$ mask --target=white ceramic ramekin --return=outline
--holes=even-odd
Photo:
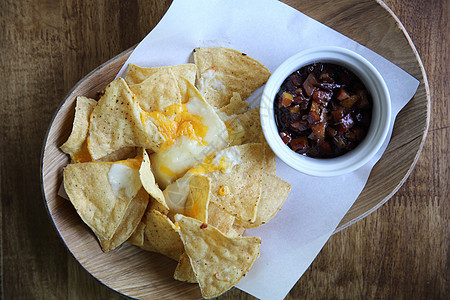
[[[266,84],[262,95],[260,112],[262,128],[266,139],[273,151],[280,159],[293,168],[305,174],[324,177],[336,176],[352,172],[367,163],[376,153],[380,148],[385,140],[389,130],[391,115],[391,107],[390,98],[387,86],[380,74],[371,63],[358,54],[347,49],[336,47],[320,47],[304,50],[294,55],[282,63],[273,73]],[[274,108],[274,100],[281,85],[290,74],[302,67],[313,63],[333,63],[346,67],[358,76],[372,95],[373,103],[372,118],[368,133],[364,139],[356,148],[341,156],[334,158],[312,158],[297,153],[290,149],[280,138],[275,121]]]

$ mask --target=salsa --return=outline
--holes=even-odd
[[[332,158],[342,155],[355,148],[364,138],[368,131],[372,114],[372,99],[370,93],[360,79],[353,73],[345,67],[330,63],[314,63],[301,68],[289,75],[281,86],[274,102],[275,117],[279,134],[284,143],[297,153],[316,158]]]

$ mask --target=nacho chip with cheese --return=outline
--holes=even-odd
[[[70,164],[64,168],[64,186],[65,190],[76,210],[82,219],[94,232],[100,238],[108,240],[112,238],[117,228],[121,223],[129,204],[141,188],[142,186],[139,176],[139,169],[141,162],[141,158],[136,158],[115,163],[91,162],[74,164]]]
[[[256,259],[259,255],[259,247],[261,241],[259,237],[239,237],[231,238],[226,236],[217,229],[210,225],[207,226],[198,220],[181,215],[176,215],[176,221],[179,226],[179,233],[184,246],[185,251],[190,260],[191,265],[204,298],[208,298],[217,297],[235,285],[244,276],[245,276]]]
[[[118,78],[109,84],[104,93],[93,110],[90,117],[89,134],[87,141],[88,148],[93,160],[97,160],[119,149],[129,146],[136,146],[154,150],[158,150],[160,146],[164,141],[164,138],[153,123],[142,118],[143,112],[137,103],[133,99],[133,94],[126,83],[122,78]]]
[[[261,194],[262,170],[265,158],[264,153],[263,144],[259,143],[253,143],[227,148],[216,154],[216,160],[226,162],[229,154],[237,151],[240,155],[239,163],[225,169],[225,171],[215,171],[204,175],[211,179],[211,190],[210,201],[219,207],[237,218],[251,222],[255,221]]]
[[[214,110],[202,97],[194,86],[185,80],[185,86],[182,92],[183,98],[188,98],[187,102],[180,105],[173,105],[166,108],[166,112],[149,112],[147,117],[153,120],[164,137],[166,141],[158,152],[151,154],[152,166],[153,173],[159,186],[164,189],[171,183],[185,174],[187,170],[203,160],[211,151],[215,152],[226,147],[228,140],[228,132],[224,123],[218,116]]]
[[[254,91],[265,83],[271,74],[266,67],[256,60],[243,53],[235,50],[222,47],[202,48],[195,48],[193,54],[195,63],[198,68],[198,87],[207,102],[216,107],[219,108],[229,104],[234,92],[239,93],[243,100],[248,98]]]

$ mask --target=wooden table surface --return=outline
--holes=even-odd
[[[0,175],[1,180],[0,233],[1,299],[123,299],[124,297],[104,286],[84,270],[66,249],[49,218],[41,195],[40,168],[41,147],[50,121],[60,102],[75,83],[95,67],[140,41],[162,16],[170,1],[148,2],[144,1],[19,0],[0,2],[0,70],[6,75],[0,87],[0,120],[1,146]],[[421,156],[413,172],[397,193],[383,206],[363,220],[332,236],[318,256],[293,289],[286,299],[449,299],[448,226],[449,169],[450,111],[447,103],[449,87],[447,73],[449,69],[449,1],[385,0],[386,4],[396,13],[410,35],[422,59],[428,78],[431,96],[431,121],[427,139]],[[223,295],[223,299],[249,299],[253,298],[235,289]]]

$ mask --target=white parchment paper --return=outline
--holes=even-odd
[[[194,48],[202,46],[222,46],[237,49],[260,61],[272,72],[286,59],[296,53],[307,48],[319,46],[339,46],[355,51],[371,62],[379,71],[387,83],[392,101],[392,125],[389,135],[382,148],[367,165],[348,175],[330,178],[318,178],[299,173],[284,164],[281,160],[277,160],[277,175],[292,185],[291,193],[280,211],[272,221],[262,227],[247,231],[247,235],[260,236],[262,240],[259,257],[248,274],[239,283],[237,287],[261,299],[283,299],[311,263],[363,189],[373,166],[379,159],[386,148],[392,132],[393,123],[398,112],[414,95],[419,82],[402,70],[379,55],[346,37],[284,4],[273,0],[174,0],[168,11],[160,22],[135,49],[117,76],[123,76],[129,62],[145,67],[179,64],[192,61],[191,53]],[[248,100],[254,106],[258,106],[261,93],[261,88]]]

